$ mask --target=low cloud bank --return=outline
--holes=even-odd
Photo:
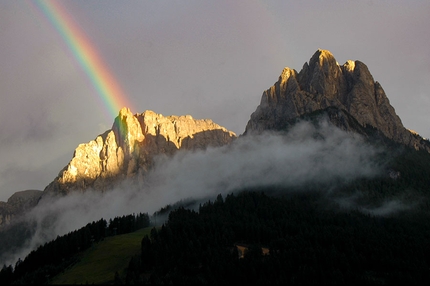
[[[413,199],[402,196],[395,197],[389,198],[383,200],[378,203],[372,202],[366,202],[365,195],[357,190],[356,192],[351,195],[345,196],[340,196],[332,198],[335,203],[342,209],[349,210],[355,210],[364,213],[376,216],[389,216],[393,214],[397,214],[404,211],[409,211],[415,209],[420,203],[420,196],[418,196]]]
[[[357,135],[341,131],[323,120],[317,127],[307,122],[301,122],[286,134],[266,133],[254,136],[243,136],[227,146],[192,152],[180,151],[171,158],[161,157],[156,158],[155,167],[145,178],[146,187],[142,189],[129,182],[125,182],[121,187],[105,193],[90,191],[82,193],[77,192],[52,201],[44,200],[25,217],[36,226],[35,236],[18,252],[3,255],[1,263],[14,264],[19,257],[23,259],[29,252],[42,244],[81,227],[90,222],[139,212],[151,214],[168,204],[173,204],[181,200],[188,199],[200,200],[213,198],[220,193],[224,195],[242,189],[270,185],[279,185],[285,187],[299,187],[308,183],[327,184],[333,182],[342,183],[361,177],[372,177],[381,173],[382,167],[374,160],[379,151],[367,144]]]
[[[324,122],[318,128],[307,122],[302,122],[296,126],[287,134],[266,133],[257,136],[241,137],[232,144],[224,147],[191,153],[181,152],[171,159],[160,159],[157,163],[157,169],[147,178],[151,193],[156,193],[158,198],[162,197],[166,201],[172,202],[188,197],[197,199],[215,195],[219,193],[227,193],[245,188],[272,185],[278,185],[286,187],[299,187],[309,183],[322,184],[327,184],[334,181],[339,182],[346,182],[359,177],[371,177],[381,173],[381,167],[374,159],[377,154],[378,150],[368,145],[357,135],[346,133]]]

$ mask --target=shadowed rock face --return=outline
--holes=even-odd
[[[8,225],[16,214],[22,213],[34,207],[38,202],[41,197],[43,192],[39,190],[27,190],[21,191],[15,193],[9,198],[7,202],[0,202],[0,228],[5,225]]]
[[[83,190],[90,188],[101,191],[111,188],[113,184],[126,178],[143,185],[145,174],[152,166],[154,157],[160,155],[170,156],[180,149],[190,150],[203,149],[212,146],[221,146],[229,143],[236,138],[235,134],[207,119],[197,120],[188,115],[184,116],[171,116],[165,117],[152,111],[146,111],[142,113],[133,115],[128,108],[122,108],[111,129],[100,135],[95,139],[87,143],[78,146],[70,163],[62,170],[54,181],[45,188],[45,194],[66,194],[74,190]]]
[[[395,141],[415,148],[430,151],[429,145],[419,136],[405,129],[400,119],[395,112],[380,84],[374,80],[366,65],[362,62],[349,60],[341,66],[337,62],[331,53],[326,50],[318,50],[311,58],[309,63],[305,63],[299,74],[296,70],[285,67],[277,82],[263,93],[260,104],[252,115],[246,127],[244,134],[261,132],[265,130],[281,130],[285,126],[285,122],[311,112],[332,107],[347,111],[363,126],[369,125],[379,130],[387,137]]]

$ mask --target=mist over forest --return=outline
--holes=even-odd
[[[281,187],[283,191],[306,191],[308,186],[320,186],[319,191],[328,195],[340,185],[345,184],[359,178],[371,178],[385,174],[384,163],[377,159],[383,149],[371,145],[358,135],[345,132],[335,127],[322,118],[317,125],[304,121],[297,124],[287,133],[265,132],[261,134],[242,136],[227,146],[194,151],[178,151],[172,158],[162,155],[156,158],[154,167],[145,178],[146,185],[142,190],[131,182],[125,181],[114,189],[103,193],[94,191],[74,192],[67,196],[54,199],[44,199],[23,218],[32,228],[32,237],[12,253],[3,253],[1,263],[13,265],[18,258],[22,259],[32,250],[49,241],[101,218],[107,219],[127,214],[143,212],[151,214],[165,206],[174,204],[182,200],[203,201],[214,198],[219,194],[225,195],[247,189],[268,186]],[[343,207],[357,207],[357,203],[353,196],[335,199]],[[384,208],[395,209],[395,202],[389,202]],[[364,211],[379,212],[363,208]]]

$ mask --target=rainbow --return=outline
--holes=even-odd
[[[87,76],[98,95],[106,107],[110,115],[114,118],[118,115],[119,110],[123,107],[131,107],[125,94],[116,80],[103,61],[100,55],[94,46],[64,8],[60,5],[59,1],[37,0],[35,2],[37,7],[49,21],[61,36],[73,56]]]

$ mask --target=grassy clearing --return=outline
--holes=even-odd
[[[51,280],[51,284],[108,284],[113,283],[116,270],[122,276],[123,273],[133,255],[140,254],[142,238],[147,234],[149,234],[152,226],[129,234],[120,235],[106,238],[105,240],[96,244],[92,247],[84,252],[80,256],[80,261],[62,273],[56,276]]]

